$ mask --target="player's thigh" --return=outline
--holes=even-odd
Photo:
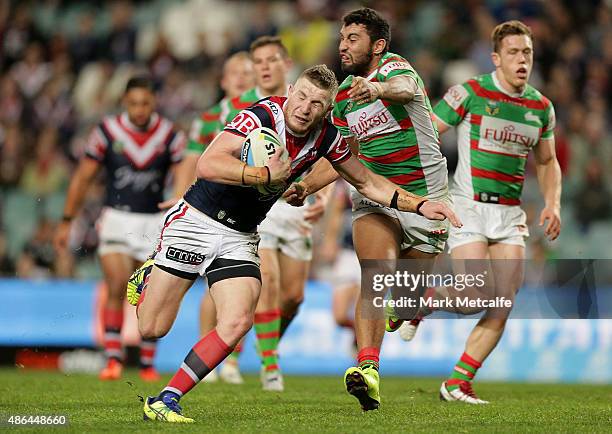
[[[281,273],[280,286],[281,300],[292,301],[300,304],[303,299],[304,293],[304,289],[308,276],[310,268],[310,261],[298,259],[287,255],[281,252],[279,255],[279,262]]]
[[[109,296],[115,298],[123,298],[128,279],[134,270],[134,266],[132,258],[126,254],[122,253],[108,253],[100,256],[100,261],[103,274],[108,287]]]
[[[393,260],[398,259],[400,245],[402,238],[401,228],[397,219],[384,214],[375,213],[372,213],[361,216],[353,221],[353,242],[356,253],[360,261],[368,259]]]
[[[501,296],[513,297],[523,283],[524,269],[525,250],[524,246],[518,244],[494,243],[489,246],[491,265],[495,279],[496,295]]]
[[[154,266],[151,271],[146,287],[141,296],[141,300],[137,310],[138,314],[138,321],[141,332],[144,336],[154,335],[158,337],[165,335],[171,327],[177,315],[182,300],[186,292],[193,284],[193,280],[182,278]]]
[[[221,338],[228,343],[233,344],[249,330],[252,324],[255,310],[259,296],[261,287],[261,283],[259,279],[252,277],[237,277],[221,280],[216,282],[210,287],[211,294],[216,306],[217,316],[217,330]]]

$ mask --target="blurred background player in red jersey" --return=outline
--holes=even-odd
[[[186,142],[184,134],[176,129],[173,123],[155,112],[156,100],[153,82],[149,77],[139,76],[128,80],[123,98],[125,111],[117,115],[106,116],[91,132],[85,154],[72,177],[65,202],[63,219],[56,232],[54,242],[57,252],[67,249],[72,221],[79,211],[89,187],[102,167],[106,169],[106,194],[105,205],[97,224],[99,235],[98,253],[109,296],[103,309],[104,345],[107,361],[106,367],[100,372],[100,380],[115,380],[121,377],[124,357],[121,341],[121,331],[124,319],[124,305],[125,287],[132,270],[144,261],[151,252],[159,230],[162,214],[164,185],[167,177],[181,160]],[[156,344],[156,339],[142,339],[140,347],[140,377],[148,381],[155,381],[160,378],[153,366]],[[184,192],[178,189],[175,194],[179,195]]]

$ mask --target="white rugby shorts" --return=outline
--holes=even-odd
[[[285,200],[278,200],[271,208],[263,222],[259,225],[258,230],[261,238],[260,247],[262,249],[278,250],[290,257],[302,261],[310,261],[312,258],[312,234],[310,224],[304,221],[304,215],[307,205],[300,207],[296,207],[289,205]]]
[[[411,248],[427,253],[440,253],[444,250],[445,242],[448,238],[449,226],[448,220],[438,221],[430,220],[415,213],[402,212],[379,204],[363,196],[355,189],[351,186],[351,199],[353,206],[352,220],[354,222],[361,217],[370,214],[383,214],[398,220],[403,231],[403,239],[399,250],[405,250]],[[452,207],[452,202],[448,194],[443,194],[440,198],[432,199],[438,201],[443,202]]]
[[[136,213],[105,207],[102,211],[96,225],[99,239],[98,252],[100,256],[115,253],[122,253],[138,261],[144,262],[154,248],[160,232],[163,213]]]
[[[207,277],[209,287],[221,280],[237,277],[254,277],[261,280],[259,265],[258,247],[259,237],[257,233],[240,232],[223,225],[194,208],[184,201],[180,201],[166,213],[154,259],[155,265],[172,274],[186,279],[195,280],[199,275]]]
[[[526,222],[526,215],[519,205],[504,205],[480,202],[458,195],[452,195],[455,212],[464,225],[460,228],[451,227],[448,243],[450,252],[455,247],[474,242],[501,243],[525,246],[525,241],[529,234]]]

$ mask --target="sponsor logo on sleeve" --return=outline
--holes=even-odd
[[[409,64],[410,63],[399,61],[393,61],[384,65],[380,68],[379,73],[384,76],[386,76],[393,71],[398,70],[410,70],[411,68]]]
[[[444,100],[449,106],[455,110],[457,110],[459,107],[465,100],[468,96],[468,91],[461,85],[455,85],[448,90],[444,96]]]

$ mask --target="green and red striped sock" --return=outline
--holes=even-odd
[[[254,319],[254,326],[258,342],[258,345],[263,364],[266,371],[274,371],[279,370],[278,361],[278,356],[277,352],[280,334],[280,309],[275,309],[269,311],[256,313]]]
[[[462,382],[468,382],[472,381],[477,371],[482,365],[482,363],[475,360],[465,352],[464,352],[455,366],[453,371],[446,383],[449,391],[457,389]]]
[[[373,347],[367,347],[360,350],[357,357],[358,363],[359,368],[365,368],[370,367],[378,371],[379,367],[379,357],[380,349]]]

